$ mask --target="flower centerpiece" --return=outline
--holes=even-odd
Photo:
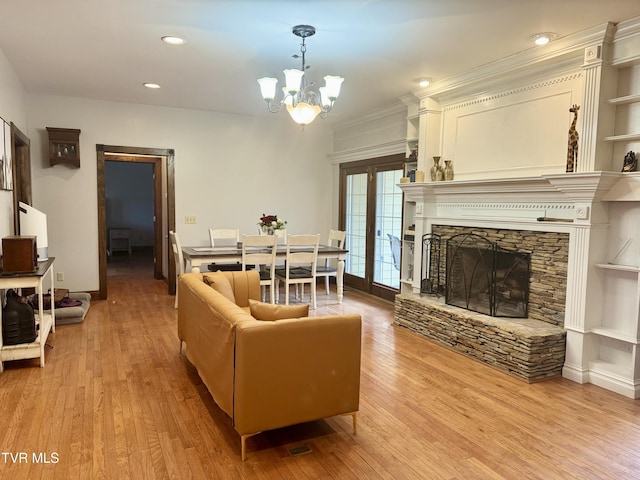
[[[263,232],[272,236],[276,230],[284,229],[287,221],[280,219],[278,219],[277,215],[267,215],[263,213],[258,224]]]

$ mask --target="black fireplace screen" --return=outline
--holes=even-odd
[[[460,234],[447,239],[446,254],[446,271],[445,302],[449,304],[487,315],[502,317],[523,318],[528,316],[529,277],[530,269],[530,253],[504,249],[484,237],[474,234]]]

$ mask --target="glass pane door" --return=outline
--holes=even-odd
[[[368,187],[367,182],[368,174],[365,172],[346,176],[346,202],[345,221],[346,237],[345,248],[349,251],[346,258],[345,267],[345,273],[365,279],[366,270],[367,214],[367,193]]]
[[[375,283],[396,289],[400,289],[400,257],[402,233],[402,217],[403,199],[402,192],[397,185],[403,175],[403,169],[396,170],[378,171],[376,177],[375,245],[374,268],[374,274],[373,279]]]
[[[402,192],[397,186],[403,174],[404,155],[394,155],[341,166],[340,189],[340,225],[346,232],[346,248],[349,252],[346,259],[344,280],[346,285],[392,301],[400,288],[400,259],[402,232],[403,197]]]

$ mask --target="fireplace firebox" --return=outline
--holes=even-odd
[[[526,318],[528,314],[530,263],[531,253],[503,248],[483,237],[476,234],[459,234],[448,239],[446,247],[445,303],[480,313],[497,317]]]

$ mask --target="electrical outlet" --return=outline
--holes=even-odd
[[[196,217],[194,216],[185,216],[185,224],[196,224]]]
[[[57,272],[56,275],[56,280],[59,282],[63,282],[64,280],[64,273],[62,272]]]

